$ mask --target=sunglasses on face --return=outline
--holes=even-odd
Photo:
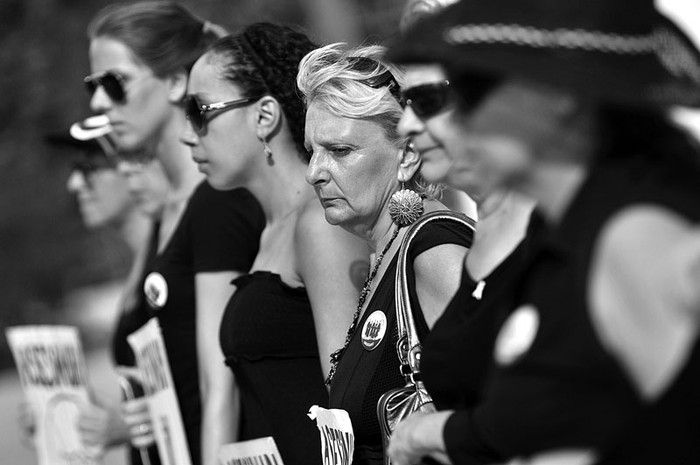
[[[84,82],[89,93],[92,96],[98,87],[102,87],[111,100],[117,103],[123,103],[126,97],[126,93],[124,85],[125,78],[119,74],[112,71],[105,71],[107,72],[98,73],[85,77]]]
[[[440,82],[420,85],[406,89],[401,93],[406,106],[410,106],[413,111],[418,118],[424,119],[432,117],[445,110],[451,103],[451,94],[449,86],[449,81],[445,80]]]
[[[202,136],[206,134],[207,130],[207,123],[224,112],[249,105],[262,97],[250,97],[224,102],[220,102],[209,104],[201,104],[196,97],[192,95],[187,95],[184,100],[184,104],[185,114],[196,134]],[[216,114],[207,118],[206,114],[213,111],[220,111]]]

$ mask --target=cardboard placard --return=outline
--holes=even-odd
[[[6,329],[6,336],[16,364],[24,392],[35,416],[35,442],[40,465],[99,465],[102,461],[102,449],[85,447],[77,427],[77,422],[81,409],[90,402],[87,384],[86,366],[77,328],[70,326],[36,325],[10,327]]]
[[[228,444],[221,447],[217,456],[219,461],[220,465],[283,465],[283,462],[273,437],[267,437]]]
[[[143,386],[148,405],[157,446],[162,465],[191,465],[191,460],[181,414],[168,359],[159,323],[157,318],[152,318],[142,327],[127,337],[128,341],[134,352],[137,366],[141,373]]]
[[[353,460],[354,446],[354,435],[351,421],[349,415],[345,410],[339,409],[327,409],[314,405],[309,411],[308,416],[315,421],[321,437],[321,447],[322,461],[323,465],[351,465]]]

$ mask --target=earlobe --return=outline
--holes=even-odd
[[[186,95],[188,79],[188,75],[183,71],[171,74],[166,80],[168,87],[168,100],[172,103],[177,103],[182,101]]]
[[[258,101],[257,106],[257,112],[256,116],[257,120],[257,125],[256,129],[257,137],[261,140],[268,140],[276,132],[281,120],[281,111],[280,106],[276,99],[270,96],[265,96]]]
[[[421,164],[421,159],[419,153],[415,150],[412,142],[408,142],[405,148],[401,150],[401,159],[398,172],[398,180],[401,182],[407,182],[411,180],[419,169]]]

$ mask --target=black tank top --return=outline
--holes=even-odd
[[[328,406],[328,395],[323,381],[311,305],[306,291],[303,287],[293,288],[282,282],[278,274],[262,271],[257,271],[232,281],[238,288],[226,307],[220,330],[220,343],[227,363],[233,371],[240,390],[242,411],[241,440],[270,436],[274,438],[283,461],[287,465],[321,464],[321,446],[319,433],[314,423],[306,416],[311,405]]]
[[[395,312],[394,287],[397,259],[395,255],[373,294],[371,299],[343,356],[339,363],[331,385],[330,394],[330,407],[346,410],[350,416],[355,436],[355,451],[353,464],[383,464],[382,438],[376,411],[376,407],[380,396],[389,390],[405,385],[405,380],[401,374],[395,346],[398,339]],[[471,231],[450,221],[434,221],[423,228],[414,239],[409,250],[408,263],[411,264],[419,254],[436,246],[446,244],[457,244],[468,248],[471,243]],[[386,333],[381,341],[373,350],[369,351],[363,347],[361,335],[363,327],[368,318],[375,312],[382,312],[386,319]],[[419,337],[424,340],[429,330],[418,301],[415,288],[415,277],[412,266],[407,266],[407,274],[411,304]]]

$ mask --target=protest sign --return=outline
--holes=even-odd
[[[315,405],[310,408],[308,416],[315,421],[321,437],[321,453],[323,465],[352,465],[354,449],[354,435],[351,421],[347,411],[340,409],[326,409]]]
[[[101,463],[102,449],[85,447],[77,427],[77,422],[81,409],[90,402],[87,385],[86,366],[77,328],[69,326],[31,325],[6,328],[6,336],[18,370],[22,387],[35,419],[35,440],[39,465],[97,465]]]
[[[262,438],[228,444],[222,446],[219,451],[218,458],[220,465],[284,465],[275,442],[273,438],[268,436]]]
[[[143,385],[152,421],[153,430],[162,465],[191,465],[191,460],[176,392],[159,323],[157,318],[152,318],[141,328],[127,337],[128,341],[135,355],[137,365],[141,373]]]

